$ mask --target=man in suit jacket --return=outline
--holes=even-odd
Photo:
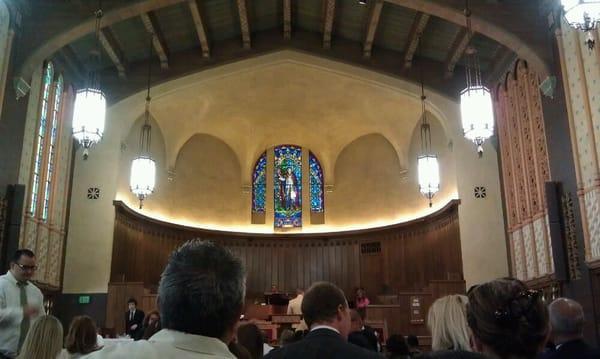
[[[303,299],[301,308],[306,322],[311,331],[300,341],[272,351],[264,358],[269,359],[344,359],[348,358],[359,359],[380,358],[377,354],[349,343],[346,340],[350,330],[350,314],[347,302],[343,292],[337,287],[331,283],[325,282],[319,282],[314,284],[306,293]]]
[[[348,341],[354,344],[365,348],[372,351],[378,352],[379,350],[377,335],[375,333],[374,329],[370,327],[365,325],[363,319],[358,311],[353,309],[351,312],[351,331],[348,337]]]
[[[137,309],[137,301],[133,298],[128,299],[128,310],[125,314],[126,333],[135,340],[141,339],[143,332],[143,323],[145,316],[144,311]]]
[[[555,345],[555,350],[546,352],[540,357],[544,359],[561,359],[574,358],[583,359],[600,358],[600,351],[594,349],[584,342],[583,337],[583,332],[584,316],[583,309],[580,304],[573,300],[565,298],[558,298],[549,305],[549,311],[551,327],[551,337]]]

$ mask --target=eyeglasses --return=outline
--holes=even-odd
[[[37,270],[38,267],[36,266],[29,266],[17,263],[15,263],[21,270],[26,271],[33,271]]]

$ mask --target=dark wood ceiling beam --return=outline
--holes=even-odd
[[[517,55],[511,50],[499,44],[499,48],[494,57],[495,59],[490,68],[492,69],[489,72],[485,82],[491,87],[494,83],[503,78],[505,74],[517,58]]]
[[[412,65],[412,61],[415,54],[421,41],[421,37],[430,19],[430,15],[419,11],[416,15],[411,28],[404,52],[404,67],[409,69]]]
[[[465,28],[461,28],[457,35],[449,52],[444,66],[445,72],[445,78],[449,78],[453,76],[456,65],[465,52],[472,37],[472,33],[471,33]]]
[[[283,24],[283,33],[284,39],[288,40],[291,39],[291,0],[283,0],[283,17],[284,15]]]
[[[374,2],[372,1],[370,6],[371,6],[369,17],[366,30],[365,39],[363,45],[363,55],[366,59],[371,57],[372,47],[380,17],[383,5],[383,0],[375,0]]]
[[[66,45],[68,46],[63,47],[60,52],[65,61],[67,66],[69,66],[75,75],[80,77],[85,80],[87,77],[87,73],[88,71],[86,67],[78,58],[73,49],[70,45]]]
[[[163,33],[161,29],[154,13],[152,11],[147,13],[142,13],[140,16],[145,27],[148,32],[154,35],[152,40],[154,49],[158,56],[160,60],[161,66],[164,69],[168,69],[168,52],[165,39]]]
[[[99,34],[99,38],[100,42],[106,53],[111,60],[114,64],[118,71],[119,77],[124,78],[126,77],[126,62],[124,57],[123,52],[118,43],[115,36],[109,27],[101,29]]]
[[[188,4],[194,23],[197,35],[201,46],[202,52],[202,56],[206,58],[210,57],[210,49],[208,39],[204,22],[198,5],[196,0],[188,0]]]
[[[323,49],[331,49],[331,42],[333,23],[335,15],[335,0],[324,0],[324,6],[323,29]]]
[[[243,46],[244,49],[251,49],[251,41],[249,25],[248,18],[247,5],[246,0],[237,0],[237,4],[239,16],[241,30]]]

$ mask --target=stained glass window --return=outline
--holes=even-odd
[[[42,212],[42,220],[46,220],[48,217],[51,189],[54,172],[55,160],[55,153],[59,119],[61,106],[63,87],[63,78],[61,74],[56,83],[54,95],[54,103],[51,115],[51,124],[49,136],[49,142],[48,159],[46,167],[46,175],[44,197]]]
[[[274,152],[275,156],[274,169],[274,225],[276,228],[289,227],[302,227],[302,151],[300,147],[291,145],[283,145],[275,147]]]
[[[254,212],[265,213],[266,191],[266,169],[267,165],[266,152],[264,152],[259,158],[256,163],[254,167],[252,178],[252,211]]]
[[[319,212],[319,213],[324,211],[324,187],[323,174],[321,166],[318,160],[315,155],[309,151],[310,182],[310,198],[311,212]]]
[[[35,214],[38,201],[40,186],[44,153],[44,148],[46,136],[46,128],[47,124],[48,108],[50,104],[50,99],[51,87],[54,75],[54,69],[52,63],[48,62],[44,72],[43,84],[42,101],[39,125],[37,131],[37,135],[35,151],[35,156],[33,166],[33,175],[31,191],[31,196],[29,208],[29,212],[33,217]]]

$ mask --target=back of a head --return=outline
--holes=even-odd
[[[524,358],[535,358],[545,342],[548,329],[548,312],[538,291],[530,291],[522,281],[506,278],[492,281],[473,288],[468,295],[469,301],[467,309],[468,323],[476,340],[486,346],[499,358],[519,357]]]
[[[258,359],[263,357],[264,346],[263,345],[263,335],[257,325],[253,323],[247,323],[239,326],[237,333],[237,337],[238,343],[247,349],[253,359]]]
[[[310,327],[316,323],[325,323],[331,321],[336,317],[337,311],[340,306],[347,308],[348,305],[343,291],[333,284],[328,282],[317,282],[308,289],[303,298],[301,308],[305,322]]]
[[[419,341],[417,336],[411,334],[406,337],[406,341],[409,347],[412,348],[418,348],[419,346]]]
[[[93,320],[87,316],[75,316],[71,322],[66,340],[65,346],[69,353],[74,354],[88,354],[98,349],[97,342],[97,329]]]
[[[56,359],[62,349],[63,339],[63,329],[61,323],[56,317],[49,315],[44,315],[37,318],[32,324],[21,349],[18,359]]]
[[[576,301],[566,298],[558,298],[551,303],[548,308],[552,334],[555,339],[560,338],[579,338],[583,337],[584,314],[582,306]]]
[[[396,355],[410,355],[409,349],[404,336],[398,334],[394,334],[389,337],[386,342],[386,348],[388,353]]]
[[[245,275],[241,262],[226,249],[216,245],[211,242],[195,239],[187,242],[173,252],[166,267],[161,276],[158,295],[162,327],[191,334],[220,338],[232,330],[239,319],[243,306],[245,294]]]
[[[434,351],[443,350],[470,350],[469,336],[466,313],[467,296],[462,295],[449,295],[436,300],[429,309],[427,323],[432,335],[432,348]]]

